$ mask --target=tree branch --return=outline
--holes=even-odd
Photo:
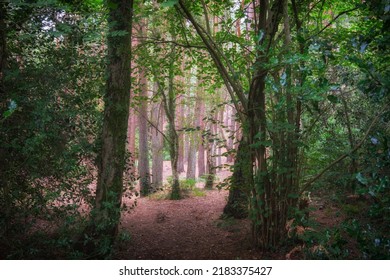
[[[312,183],[319,179],[323,174],[335,165],[340,162],[351,154],[358,150],[363,144],[365,140],[368,136],[372,129],[379,119],[383,113],[384,113],[388,106],[384,106],[380,112],[374,119],[371,123],[360,142],[350,151],[347,153],[339,157],[326,167],[319,173],[313,177],[307,182],[303,185],[301,192],[300,190],[300,195],[310,187]]]
[[[348,13],[359,9],[359,7],[355,7],[355,8],[350,9],[342,12],[340,13],[335,17],[325,26],[319,31],[315,34],[311,36],[307,39],[305,40],[307,41],[317,36],[330,26],[341,16]]]

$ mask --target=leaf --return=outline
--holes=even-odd
[[[361,184],[366,185],[368,184],[368,180],[367,179],[363,177],[363,175],[359,172],[356,176],[356,178]]]
[[[160,6],[165,7],[172,7],[178,3],[178,0],[169,0],[160,4],[162,5]]]
[[[287,75],[286,72],[283,72],[281,76],[281,80],[280,81],[282,86],[285,86],[286,84]]]
[[[8,110],[4,112],[3,115],[4,118],[7,118],[12,115],[13,111],[12,110]]]
[[[364,53],[364,52],[366,49],[368,45],[368,43],[364,42],[363,42],[360,47],[360,53]]]
[[[339,103],[339,98],[337,96],[333,95],[328,95],[327,98],[330,102],[335,104],[338,103]]]

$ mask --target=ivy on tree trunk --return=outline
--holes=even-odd
[[[104,99],[105,103],[102,136],[102,144],[98,160],[98,165],[99,169],[96,193],[95,206],[91,213],[91,221],[84,233],[84,251],[93,258],[99,258],[108,256],[118,231],[118,227],[121,214],[121,206],[123,190],[123,176],[125,161],[127,126],[129,112],[130,74],[131,33],[133,1],[123,0],[111,0],[106,2],[109,13],[108,18],[109,32],[107,41],[108,49],[106,91]]]

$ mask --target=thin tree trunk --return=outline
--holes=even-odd
[[[151,131],[152,155],[152,181],[153,189],[156,190],[162,187],[163,179],[163,155],[164,141],[162,133],[163,133],[163,126],[165,118],[165,114],[164,109],[161,103],[155,103],[152,109],[151,116],[151,121],[154,126],[152,126]]]
[[[179,179],[178,164],[179,141],[179,137],[176,129],[177,125],[176,120],[176,95],[174,91],[174,63],[176,58],[175,47],[173,46],[169,55],[170,64],[168,74],[168,92],[165,94],[164,89],[161,84],[157,82],[159,90],[161,94],[163,99],[163,103],[168,123],[168,137],[166,138],[169,146],[169,150],[171,162],[172,175],[171,194],[171,199],[175,200],[181,198]]]
[[[144,71],[142,69],[140,75],[141,90],[140,95],[142,98],[140,105],[138,114],[139,132],[139,142],[138,165],[138,169],[140,184],[140,190],[141,196],[149,195],[150,190],[150,182],[149,159],[149,147],[148,143],[149,139],[148,130],[148,121],[147,119],[148,115],[147,100],[143,99],[147,97],[147,82]]]
[[[180,191],[179,176],[178,167],[179,145],[179,137],[175,128],[175,116],[176,110],[175,99],[175,95],[173,91],[173,68],[171,65],[169,76],[168,94],[169,98],[165,103],[168,103],[168,106],[165,107],[165,110],[169,112],[167,115],[168,116],[169,124],[170,151],[171,163],[172,175],[173,177],[171,195],[171,199],[175,200],[181,197]]]
[[[205,109],[205,105],[203,100],[201,96],[201,89],[203,88],[199,87],[199,83],[200,84],[198,81],[198,87],[196,105],[196,112],[197,112],[196,116],[197,120],[196,126],[198,130],[197,136],[198,148],[198,177],[202,177],[205,173],[205,150],[204,145],[205,145],[203,136],[205,125],[204,126]]]
[[[234,150],[235,134],[236,127],[235,114],[235,110],[232,106],[231,109],[227,112],[230,112],[230,117],[228,113],[227,115],[228,119],[229,137],[228,135],[227,146],[227,151],[229,152],[227,158],[227,162],[229,163],[233,162],[233,154],[230,152],[233,148]]]
[[[209,123],[209,133],[207,133],[206,142],[207,151],[206,149],[207,159],[207,166],[206,164],[207,174],[205,188],[210,190],[213,186],[215,178],[216,170],[216,163],[214,155],[215,155],[216,147],[216,143],[215,145],[216,140],[217,130],[216,124],[212,123]],[[217,115],[213,116],[216,117]]]
[[[183,127],[184,113],[183,111],[182,96],[177,97],[177,115],[176,124],[177,122],[176,130],[179,138],[178,141],[178,162],[177,169],[178,173],[181,173],[185,171],[184,164],[184,155],[185,151],[184,150],[185,148],[184,143],[185,145],[184,139],[184,135],[183,131],[177,131],[182,129]]]
[[[194,132],[191,132],[191,135],[189,135],[189,139],[190,143],[189,144],[188,159],[187,170],[187,174],[186,178],[189,179],[195,179],[196,177],[196,145]]]
[[[135,139],[136,129],[137,123],[137,119],[136,114],[133,108],[130,108],[129,112],[128,125],[127,137],[128,147],[128,151],[130,152],[133,163],[137,158],[136,154]],[[131,92],[130,97],[131,99],[133,95],[133,94]]]
[[[224,134],[224,128],[222,127],[224,120],[223,115],[224,117],[224,108],[226,107],[221,107],[220,111],[218,114],[218,119],[220,127],[221,136],[219,138],[225,139],[224,140],[226,145],[226,143],[225,138],[223,134]],[[220,141],[219,142],[217,146],[217,161],[216,165],[220,168],[220,167],[222,164],[222,145]]]
[[[196,152],[197,148],[196,144],[196,136],[197,136],[195,131],[190,131],[192,132],[187,133],[188,145],[188,149],[187,156],[188,154],[187,160],[188,158],[187,165],[187,171],[186,178],[189,179],[195,179],[196,177]],[[197,123],[196,112],[197,107],[196,104],[192,114],[192,124],[190,124],[194,127],[196,127]],[[189,107],[188,110],[190,109]]]
[[[147,196],[150,192],[150,178],[149,155],[149,149],[148,118],[148,87],[145,69],[143,66],[140,66],[139,80],[140,88],[140,93],[141,101],[140,99],[139,118],[139,145],[138,166],[140,185],[140,192],[141,196]],[[139,28],[140,28],[140,37],[143,37],[146,32],[146,24],[145,20],[141,20]]]

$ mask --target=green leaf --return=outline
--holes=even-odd
[[[12,110],[8,110],[4,112],[3,115],[4,118],[7,118],[12,115],[13,111]]]
[[[368,180],[367,179],[363,177],[363,175],[359,172],[356,176],[356,178],[361,184],[366,185],[368,184]]]
[[[114,3],[110,1],[109,2],[108,0],[107,5],[111,10],[114,10],[118,8],[118,4],[116,3]]]
[[[165,7],[172,7],[178,3],[178,0],[169,0],[160,4],[162,5],[160,6]]]
[[[333,95],[328,95],[327,98],[330,102],[335,104],[338,103],[339,103],[339,98],[337,96]]]

